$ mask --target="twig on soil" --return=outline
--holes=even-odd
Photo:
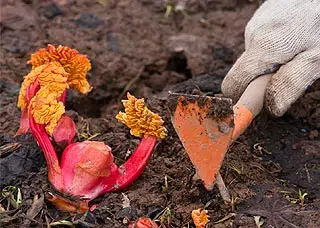
[[[219,191],[221,195],[221,196],[225,202],[229,203],[231,202],[231,198],[227,188],[226,187],[224,182],[222,178],[220,173],[218,173],[216,177],[216,183],[218,187]]]
[[[49,219],[47,215],[45,215],[45,217],[47,228],[50,228],[50,224]]]
[[[235,208],[236,202],[238,198],[239,197],[234,197],[232,194],[231,203],[231,212],[235,212]]]
[[[230,214],[219,220],[215,222],[212,223],[214,224],[218,224],[226,221],[230,219],[231,218],[236,216],[236,213],[230,213]]]
[[[19,149],[22,145],[19,143],[7,143],[7,144],[0,146],[0,158],[8,155],[13,152],[14,152]]]
[[[145,66],[143,66],[135,77],[131,79],[127,85],[126,86],[121,93],[118,98],[119,101],[121,101],[126,92],[139,80],[145,68]]]
[[[165,183],[163,187],[162,186],[163,190],[163,191],[167,191],[169,187],[168,182],[168,177],[166,174],[164,178],[164,183]]]
[[[311,183],[311,179],[309,171],[306,164],[305,163],[305,167],[304,165],[306,171],[308,183]]]
[[[95,224],[92,224],[85,221],[86,217],[88,216],[88,212],[87,212],[83,214],[84,215],[80,217],[82,218],[73,221],[73,224],[76,225],[83,225],[87,227],[95,227]]]
[[[167,211],[170,210],[168,205],[167,207],[158,213],[154,218],[155,221],[157,219],[162,215]]]
[[[18,207],[17,209],[10,210],[6,210],[3,212],[1,212],[0,216],[1,214],[0,219],[2,215],[9,215],[16,212],[16,211],[20,209]]]
[[[40,195],[40,199],[38,195],[35,195],[34,198],[33,203],[31,207],[27,212],[27,217],[34,219],[40,212],[42,210],[44,202],[44,196],[43,194]]]
[[[58,226],[64,226],[75,227],[75,226],[72,222],[65,220],[61,220],[59,221],[50,223],[49,226],[49,227]]]
[[[238,168],[232,165],[231,165],[227,167],[233,170],[239,175],[241,175],[243,172],[243,166],[241,165],[242,166],[241,169]]]
[[[282,222],[283,220],[283,222],[291,227],[295,228],[299,228],[299,227],[292,223],[287,220],[281,216],[279,214],[278,218],[279,217]]]
[[[1,213],[0,219],[2,223],[3,224],[8,223],[14,220],[19,218],[21,213],[23,212],[21,211],[20,209],[17,213],[12,216],[8,217],[8,215],[4,216],[3,215],[2,217],[3,213]],[[6,218],[3,218],[4,217]]]
[[[26,226],[30,226],[30,222],[33,222],[38,224],[42,224],[42,223],[24,214],[20,216],[25,219],[27,220],[24,221],[24,225]]]
[[[78,219],[71,219],[71,221],[65,219],[50,223],[49,226],[49,227],[56,226],[62,226],[77,227],[77,225],[83,225],[87,227],[95,227],[95,224],[92,224],[85,221],[86,218],[88,213],[86,212]]]
[[[40,199],[38,195],[35,195],[34,198],[33,203],[31,207],[31,208],[28,209],[27,213],[22,215],[23,218],[28,219],[24,221],[24,226],[30,226],[30,222],[34,222],[38,224],[42,224],[42,223],[34,219],[42,210],[44,202],[44,196],[42,193],[40,196]]]
[[[84,140],[89,141],[97,137],[98,136],[100,136],[100,133],[96,133],[92,134],[90,133],[90,129],[89,122],[86,120],[80,119],[85,123],[81,126],[80,130],[77,130],[77,134],[78,140],[81,140],[81,138],[86,139]]]
[[[86,140],[89,141],[95,138],[101,134],[99,133],[94,133],[94,134],[87,138]]]

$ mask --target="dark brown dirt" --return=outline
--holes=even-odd
[[[257,118],[248,131],[233,144],[225,159],[221,172],[234,200],[233,205],[225,205],[216,189],[208,193],[199,181],[193,179],[195,172],[170,123],[170,117],[167,105],[167,91],[194,93],[200,92],[209,95],[220,94],[220,84],[225,74],[243,50],[243,33],[245,25],[255,10],[256,4],[246,0],[189,1],[187,15],[173,14],[165,18],[163,1],[139,0],[110,1],[106,8],[95,1],[83,1],[64,0],[48,1],[26,0],[22,1],[2,0],[0,19],[1,72],[0,85],[0,147],[15,142],[22,145],[0,157],[0,188],[13,184],[21,188],[23,200],[20,208],[0,213],[1,225],[8,227],[45,227],[50,223],[66,219],[75,223],[79,227],[89,227],[94,224],[98,227],[124,227],[123,218],[128,216],[134,219],[140,216],[147,216],[162,222],[163,227],[192,227],[191,210],[206,207],[211,218],[210,227],[256,227],[253,216],[261,216],[264,220],[264,227],[319,227],[320,193],[320,139],[318,130],[320,121],[319,79],[283,118],[273,119],[264,113]],[[89,55],[93,68],[87,77],[95,89],[85,97],[72,91],[68,93],[67,107],[78,128],[78,141],[99,133],[94,139],[102,141],[111,146],[118,165],[124,161],[128,150],[135,148],[139,140],[131,136],[126,128],[115,120],[114,115],[123,108],[120,102],[125,88],[138,97],[145,97],[149,107],[163,116],[169,133],[167,138],[159,142],[150,162],[140,178],[125,191],[107,194],[99,199],[101,204],[95,211],[82,218],[59,213],[47,202],[41,200],[48,187],[45,164],[42,154],[29,134],[16,138],[12,137],[18,128],[20,111],[15,107],[20,84],[30,67],[25,64],[31,53],[49,43],[67,45]],[[298,194],[299,190],[308,194],[302,204]],[[123,208],[123,201],[126,197],[130,200],[130,208]],[[176,52],[182,48],[185,52]],[[0,205],[5,206],[5,200]]]

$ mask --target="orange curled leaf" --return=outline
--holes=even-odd
[[[67,79],[68,75],[60,64],[56,62],[50,62],[52,63],[45,64],[35,68],[25,77],[21,87],[19,96],[18,101],[18,105],[23,111],[27,108],[26,92],[28,87],[34,83],[37,80],[40,86],[39,90],[34,97],[33,97],[28,105],[28,108],[31,108],[30,112],[31,112],[36,122],[40,124],[47,124],[46,129],[48,133],[52,134],[55,127],[60,118],[65,111],[64,104],[56,100],[61,97],[65,89],[69,87],[67,83]]]
[[[193,210],[191,215],[194,223],[196,227],[197,228],[203,228],[210,222],[209,217],[206,210],[196,209],[197,210]]]
[[[64,103],[61,99],[66,90],[70,87],[75,89],[82,93],[88,93],[92,88],[89,84],[86,78],[86,73],[91,69],[91,65],[86,55],[79,54],[78,51],[65,46],[61,46],[56,47],[52,45],[48,45],[47,49],[43,48],[31,55],[31,59],[27,62],[33,65],[32,70],[29,74],[25,76],[20,91],[18,101],[18,107],[25,113],[31,113],[36,123],[46,125],[46,130],[51,136],[65,110]],[[27,89],[37,82],[40,87],[33,98],[27,101],[26,97]],[[28,131],[28,128],[25,119],[21,119],[21,127],[17,134]]]
[[[158,228],[159,226],[153,221],[149,218],[141,217],[134,223],[130,223],[128,227],[129,228]]]
[[[89,202],[83,201],[78,201],[80,202],[73,201],[58,195],[49,192],[46,197],[46,199],[54,205],[60,210],[69,212],[77,214],[81,214],[86,212],[89,210],[88,203]]]
[[[47,63],[52,62],[59,62],[68,74],[69,74],[67,82],[70,87],[84,94],[90,92],[92,88],[86,79],[86,73],[91,69],[91,65],[86,55],[79,54],[77,50],[69,48],[70,47],[59,45],[57,48],[53,45],[49,44],[47,48],[43,48],[38,50],[38,51],[31,55],[31,59],[27,63],[32,65],[34,67],[40,66]]]

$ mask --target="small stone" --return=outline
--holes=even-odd
[[[126,207],[122,209],[121,209],[118,214],[118,218],[123,219],[127,218],[127,219],[131,220],[137,218],[137,213],[136,209],[135,209],[131,207]]]
[[[25,54],[28,47],[28,42],[26,38],[24,37],[16,37],[7,36],[3,37],[3,40],[6,45],[3,46],[3,48],[9,52],[16,54]]]
[[[307,130],[303,128],[300,130],[302,133],[307,133]]]
[[[218,60],[221,60],[226,63],[232,63],[233,59],[232,56],[233,58],[233,53],[231,49],[224,47],[216,47],[218,48],[213,48],[213,50],[212,50],[214,58]]]
[[[80,27],[91,28],[95,28],[104,23],[103,20],[102,20],[96,16],[90,13],[84,13],[80,15],[80,17],[75,20],[76,25]]]
[[[24,3],[28,4],[32,4],[33,2],[33,0],[23,0]]]
[[[17,3],[16,5],[9,5],[1,6],[1,10],[0,23],[4,28],[8,28],[14,30],[23,30],[27,28],[36,24],[35,17],[34,13],[29,10],[28,9],[24,4]]]
[[[201,18],[199,22],[200,22],[201,25],[205,27],[208,26],[208,22],[205,18]]]
[[[313,130],[309,132],[309,137],[308,135],[309,139],[313,140],[319,136],[319,134],[318,130]]]
[[[52,3],[47,5],[43,8],[43,10],[42,11],[44,16],[49,19],[53,19],[55,17],[63,14],[62,10],[61,9],[58,4],[54,3]]]

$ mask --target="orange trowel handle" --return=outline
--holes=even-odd
[[[259,114],[263,107],[265,91],[268,84],[273,74],[264,75],[259,77],[250,83],[242,95],[239,100],[233,108],[234,114],[234,123],[235,125],[232,138],[232,141],[236,140],[247,128],[251,123],[254,118]]]

